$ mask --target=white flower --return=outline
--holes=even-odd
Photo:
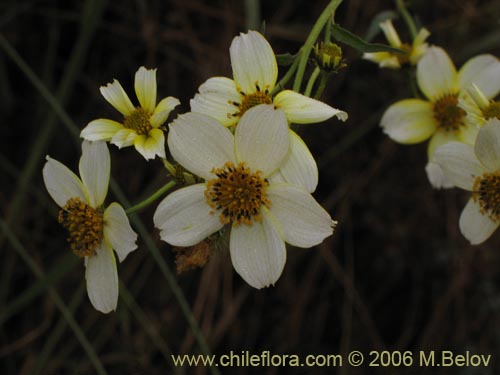
[[[324,121],[334,116],[345,122],[347,118],[347,113],[323,103],[290,90],[283,90],[274,97],[270,96],[277,82],[278,70],[277,63],[273,50],[265,38],[259,33],[253,30],[234,38],[230,47],[230,56],[234,80],[223,77],[214,77],[209,79],[199,87],[199,93],[190,101],[191,111],[212,116],[225,126],[235,126],[243,114],[249,109],[258,104],[272,104],[277,108],[282,109],[289,123],[307,124]],[[284,162],[285,170],[280,171],[287,182],[298,183],[291,180],[287,170],[299,168],[306,173],[310,171],[316,171],[315,180],[310,180],[307,186],[300,185],[310,192],[315,190],[317,183],[317,166],[308,149],[300,138],[291,145],[291,157]],[[288,161],[295,165],[287,167]],[[295,133],[292,138],[299,138]],[[294,148],[299,145],[299,149]]]
[[[222,228],[226,224],[231,226],[230,239],[230,252],[233,266],[246,282],[257,289],[274,284],[281,275],[286,259],[285,242],[297,247],[310,247],[320,243],[323,239],[332,234],[335,223],[326,212],[306,190],[287,183],[275,183],[267,178],[277,170],[287,154],[289,146],[288,125],[283,112],[268,105],[260,105],[246,111],[236,128],[234,135],[213,118],[196,113],[188,113],[180,116],[169,125],[168,145],[173,157],[185,168],[206,181],[183,188],[167,196],[159,205],[154,216],[155,226],[160,229],[160,238],[172,245],[185,247],[194,245]]]
[[[461,233],[473,244],[480,244],[490,237],[500,224],[500,120],[491,118],[479,131],[474,146],[465,143],[451,142],[441,146],[436,150],[434,158],[453,185],[472,192],[472,196],[462,212],[459,222]]]
[[[372,53],[364,53],[362,58],[377,63],[382,68],[399,69],[403,64],[408,63],[415,65],[425,53],[427,50],[428,46],[425,41],[431,33],[427,29],[423,28],[420,29],[411,46],[405,43],[402,43],[397,32],[394,27],[391,20],[389,19],[379,24],[387,40],[392,47],[398,48],[406,51],[406,53],[376,52]]]
[[[118,203],[111,203],[105,210],[103,204],[107,193],[110,175],[110,158],[108,149],[104,142],[92,142],[84,141],[82,145],[82,155],[79,165],[81,179],[65,166],[59,162],[47,156],[47,161],[43,169],[43,176],[46,187],[50,195],[61,208],[59,215],[59,221],[69,232],[68,240],[71,248],[75,254],[85,259],[87,290],[90,301],[97,310],[106,313],[116,309],[118,296],[118,280],[116,264],[113,248],[116,252],[121,263],[129,253],[137,248],[136,244],[137,236],[130,226],[128,219],[124,210]]]
[[[180,102],[175,97],[166,97],[156,104],[157,96],[156,69],[147,69],[141,66],[135,74],[135,90],[140,106],[134,106],[119,82],[115,80],[107,85],[100,88],[101,93],[108,102],[125,117],[122,123],[108,119],[99,119],[91,121],[81,132],[81,137],[90,141],[108,141],[121,148],[133,145],[140,154],[146,159],[154,159],[156,155],[165,159],[165,144],[164,136],[161,126],[167,119],[170,113]]]
[[[427,52],[417,64],[417,83],[427,100],[417,99],[404,99],[390,106],[382,116],[381,125],[384,131],[391,138],[397,142],[405,144],[413,144],[422,142],[430,138],[428,146],[428,156],[430,163],[435,149],[446,142],[454,141],[473,143],[478,130],[468,125],[465,120],[465,111],[458,106],[459,98],[472,83],[476,84],[487,98],[494,97],[500,90],[500,63],[497,58],[491,55],[479,55],[467,61],[458,72],[446,52],[438,47],[430,47]],[[435,168],[428,168],[427,173],[438,170]],[[429,175],[431,182],[434,176]]]

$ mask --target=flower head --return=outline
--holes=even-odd
[[[430,34],[428,30],[424,28],[420,29],[417,35],[414,39],[411,45],[402,42],[390,19],[378,24],[384,33],[387,40],[391,46],[405,51],[405,53],[379,52],[369,53],[364,53],[363,58],[379,64],[381,68],[399,69],[402,65],[407,64],[415,65],[425,53],[428,47],[427,43],[424,42]]]
[[[287,183],[277,183],[269,178],[279,167],[287,155],[290,141],[287,121],[282,111],[270,105],[259,105],[245,112],[236,128],[234,135],[213,118],[196,113],[189,113],[179,116],[169,127],[168,145],[173,157],[187,170],[206,181],[183,188],[167,196],[159,205],[154,216],[155,226],[160,229],[160,235],[163,240],[175,246],[193,246],[225,226],[231,226],[229,245],[233,266],[246,282],[256,288],[261,288],[275,283],[281,274],[286,260],[285,242],[300,247],[311,247],[321,242],[332,233],[334,224],[329,215],[306,190]]]
[[[446,142],[453,141],[473,143],[477,132],[476,128],[468,125],[466,121],[466,113],[459,105],[459,98],[465,94],[465,90],[474,82],[488,98],[494,97],[500,90],[500,63],[497,58],[491,55],[479,55],[467,61],[458,72],[446,52],[438,47],[430,47],[427,52],[417,65],[417,83],[427,100],[419,99],[405,99],[397,102],[389,107],[382,116],[381,125],[385,133],[397,142],[405,144],[413,144],[422,142],[430,138],[428,146],[428,156],[431,161],[435,149]],[[436,186],[436,176],[440,173],[438,168],[427,168],[431,182]]]
[[[287,120],[294,123],[303,124],[320,122],[335,116],[343,121],[347,120],[347,114],[326,104],[289,90],[283,90],[273,97],[271,93],[275,87],[278,75],[278,70],[276,58],[271,46],[261,34],[255,31],[250,31],[234,38],[230,47],[230,56],[234,79],[222,77],[214,77],[209,79],[199,87],[199,93],[190,101],[191,111],[201,113],[213,117],[226,126],[235,125],[244,113],[249,109],[258,104],[273,104],[277,108],[281,108],[285,113]]]
[[[474,146],[457,142],[450,142],[437,149],[434,158],[435,162],[439,164],[446,177],[455,186],[473,192],[460,217],[459,224],[462,234],[473,244],[479,244],[488,239],[500,224],[500,119],[489,119],[479,131]]]
[[[141,66],[135,75],[135,91],[140,105],[136,107],[132,103],[120,83],[116,80],[100,88],[101,93],[108,102],[124,116],[122,123],[108,119],[99,119],[91,121],[81,132],[81,137],[90,141],[108,141],[121,148],[133,145],[140,154],[146,159],[153,159],[157,155],[165,159],[165,144],[164,136],[161,126],[166,120],[173,109],[179,104],[179,100],[173,97],[166,97],[157,104],[157,94],[156,69],[147,69]]]
[[[47,161],[43,169],[43,176],[46,187],[50,195],[61,209],[59,215],[59,221],[69,232],[68,241],[73,252],[80,257],[85,259],[87,288],[90,301],[97,310],[106,313],[116,309],[118,294],[118,281],[116,265],[113,249],[117,254],[120,262],[124,260],[128,254],[136,248],[137,236],[130,226],[124,210],[118,203],[112,203],[105,209],[103,205],[107,193],[110,175],[110,158],[108,149],[104,142],[92,142],[84,141],[82,145],[82,155],[79,165],[81,179],[61,163],[47,156]]]
[[[271,93],[275,86],[278,74],[276,58],[271,47],[265,38],[259,33],[254,30],[234,38],[230,48],[230,56],[234,79],[222,77],[214,77],[209,79],[199,87],[199,92],[190,102],[192,111],[213,117],[225,126],[235,126],[246,111],[259,104],[273,104],[275,108],[283,110],[288,122],[302,124],[320,122],[335,116],[343,121],[347,120],[347,113],[333,108],[326,104],[297,93],[291,90],[283,90],[273,97]],[[301,186],[309,192],[313,192],[317,186],[318,178],[317,165],[307,147],[297,134],[291,132],[291,142],[289,155],[283,164],[279,172],[279,177],[288,182]],[[305,180],[299,176],[307,176],[312,177]],[[293,172],[300,169],[301,173]]]
[[[327,72],[336,72],[341,69],[347,66],[346,62],[342,57],[342,48],[335,43],[331,42],[322,42],[316,43],[313,47],[313,56],[316,63],[321,69]]]

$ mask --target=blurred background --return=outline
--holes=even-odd
[[[217,252],[204,268],[176,275],[173,249],[161,241],[151,222],[156,203],[134,216],[132,226],[140,233],[139,246],[119,267],[120,299],[116,313],[105,315],[95,312],[86,295],[83,263],[70,252],[64,230],[57,222],[58,208],[46,192],[40,173],[47,154],[76,170],[81,150],[77,133],[90,121],[98,117],[120,119],[100,95],[98,87],[117,78],[133,98],[133,77],[139,65],[157,69],[159,97],[176,96],[182,103],[173,115],[186,112],[198,86],[211,76],[231,76],[228,48],[234,36],[265,23],[266,35],[276,53],[296,53],[328,1],[284,0],[265,1],[195,0],[106,1],[102,0],[68,1],[2,0],[0,7],[0,207],[1,211],[0,254],[0,364],[1,374],[92,374],[104,371],[110,374],[207,374],[209,368],[174,368],[170,354],[226,353],[247,350],[255,354],[267,349],[273,354],[348,354],[351,350],[430,351],[451,350],[457,353],[492,354],[492,364],[487,368],[348,368],[219,368],[223,374],[500,374],[500,232],[478,247],[470,246],[458,230],[458,218],[468,197],[461,190],[433,191],[425,176],[426,145],[402,146],[385,137],[378,126],[382,112],[394,101],[412,96],[406,71],[381,70],[374,64],[360,59],[360,53],[343,45],[348,66],[330,80],[321,100],[350,114],[346,124],[334,119],[299,129],[320,166],[320,184],[314,195],[339,223],[334,234],[318,247],[308,250],[289,248],[285,270],[274,288],[253,290],[234,272],[227,252]],[[444,47],[458,66],[477,53],[500,53],[500,4],[497,0],[483,1],[414,0],[408,3],[409,9],[431,33],[428,42]],[[132,147],[120,150],[110,145],[114,185],[107,201],[120,200],[124,205],[135,204],[166,183],[168,177],[159,160],[146,162]],[[392,0],[345,0],[336,13],[335,21],[358,35],[365,36],[378,12],[396,9]],[[410,39],[401,18],[393,21],[403,40]],[[192,316],[205,340],[200,339],[185,316]],[[379,33],[373,41],[386,43]]]

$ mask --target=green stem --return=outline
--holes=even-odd
[[[141,202],[131,207],[126,210],[126,214],[129,215],[145,207],[146,207],[158,199],[162,196],[168,191],[175,186],[176,183],[173,179],[155,192],[152,195]]]
[[[325,34],[324,39],[325,43],[330,43],[331,41],[331,36],[332,22],[334,20],[332,20],[328,22],[327,22],[325,26]]]
[[[277,92],[281,91],[291,78],[297,69],[298,64],[300,59],[301,52],[299,52],[295,57],[295,58],[292,64],[289,69],[281,79],[275,86],[271,92],[272,96],[276,94]]]
[[[314,44],[322,30],[324,26],[330,19],[334,13],[336,9],[340,4],[343,0],[332,0],[319,17],[312,29],[303,47],[302,46],[302,51],[293,87],[293,90],[299,93],[303,79],[308,59]]]
[[[405,4],[404,5],[404,0],[395,0],[397,9],[401,14],[407,26],[413,41],[413,39],[415,39],[418,34],[418,32],[414,21],[413,18],[408,11]]]
[[[321,71],[319,67],[317,65],[315,69],[313,72],[310,77],[304,93],[305,96],[310,97],[314,84]]]
[[[319,99],[323,92],[326,87],[326,86],[328,79],[328,73],[322,72],[320,82],[318,86],[317,90],[314,96],[314,99]]]

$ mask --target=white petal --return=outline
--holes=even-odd
[[[387,40],[392,47],[400,48],[401,44],[402,44],[398,34],[395,29],[390,18],[385,21],[378,24],[384,33]]]
[[[137,151],[147,160],[154,159],[156,154],[155,155],[155,150],[151,148],[146,146],[146,142],[148,138],[146,135],[142,134],[141,135],[137,135],[134,140],[134,146]]]
[[[85,189],[80,179],[70,170],[64,165],[58,161],[47,156],[47,160],[43,169],[43,177],[46,188],[53,200],[61,207],[65,206],[68,200],[72,198],[80,198],[84,203],[86,200]]]
[[[160,101],[160,103],[156,107],[150,120],[151,125],[156,128],[164,124],[173,109],[181,103],[177,98],[171,97],[166,97]]]
[[[267,177],[280,167],[289,150],[289,129],[283,110],[277,110],[271,105],[265,105],[261,104],[246,111],[241,118],[235,132],[235,149],[238,162],[246,162],[249,167],[253,170],[260,170]]]
[[[239,112],[238,106],[232,103],[240,103],[242,98],[236,89],[234,81],[228,78],[222,77],[213,77],[204,82],[199,88],[199,92],[190,102],[191,111],[208,115],[215,118],[225,126],[229,126],[233,125],[238,121],[239,116],[231,116]]]
[[[433,116],[433,112],[432,105],[428,102],[417,99],[406,99],[397,102],[389,107],[382,116],[381,125],[385,133],[392,139],[397,142],[405,144],[413,144],[421,142],[427,139],[436,131],[437,125],[436,121]]]
[[[214,168],[220,168],[227,162],[235,162],[234,147],[234,138],[231,132],[214,119],[206,115],[190,112],[180,116],[169,125],[168,144],[169,150],[176,161],[189,171],[196,175],[205,179],[209,179],[214,176],[210,171]]]
[[[294,246],[301,247],[311,247],[321,243],[324,239],[332,234],[336,222],[332,220],[330,216],[315,200],[310,194],[299,188],[289,184],[280,184],[276,185],[270,185],[267,191],[268,197],[271,202],[270,211],[277,221],[283,233],[286,242]]]
[[[431,160],[436,149],[445,144],[449,142],[459,142],[466,143],[468,142],[463,142],[459,139],[458,132],[452,131],[446,131],[439,128],[433,135],[430,140],[428,144],[427,153],[429,160]]]
[[[196,184],[178,190],[168,195],[159,205],[154,215],[153,220],[156,227],[160,230],[160,236],[163,241],[175,246],[193,246],[217,231],[221,229],[223,225],[217,213],[211,212],[213,211],[207,203],[204,193],[206,189],[206,184]]]
[[[243,91],[247,94],[256,92],[256,83],[262,91],[266,89],[270,91],[273,89],[277,79],[278,71],[276,59],[272,48],[265,38],[259,33],[251,30],[246,34],[241,34],[233,39],[230,48],[230,54],[233,76],[239,91]]]
[[[305,96],[290,90],[282,90],[275,98],[273,102],[277,107],[283,109],[289,122],[301,124],[315,123],[324,121],[334,116],[343,121],[346,121],[348,116],[346,112],[334,108],[322,102]]]
[[[437,189],[446,189],[454,187],[454,185],[445,175],[440,165],[433,161],[429,161],[426,166],[425,169],[428,179],[432,186]]]
[[[166,159],[165,148],[165,142],[163,130],[157,129],[150,130],[146,139],[143,146],[145,150],[150,153],[150,155],[156,156],[156,155],[162,158]]]
[[[233,266],[238,274],[251,286],[258,289],[272,285],[277,281],[283,270],[286,260],[286,251],[284,242],[279,232],[279,230],[273,222],[268,213],[264,211],[261,223],[255,222],[250,226],[246,225],[233,226],[230,235],[230,253]]]
[[[459,226],[462,233],[470,242],[473,246],[481,243],[488,239],[498,227],[499,223],[494,221],[488,216],[481,213],[481,207],[471,198],[463,210],[459,220]]]
[[[430,36],[430,32],[426,29],[422,28],[414,39],[413,41],[412,48],[410,52],[409,60],[413,65],[417,64],[421,57],[426,53],[428,49],[428,44],[424,41]]]
[[[116,79],[112,83],[108,83],[107,86],[101,86],[100,91],[106,100],[116,109],[125,116],[129,115],[136,110],[120,83]]]
[[[125,211],[122,206],[115,202],[108,206],[108,208],[104,211],[103,218],[105,223],[104,230],[104,237],[110,244],[117,254],[120,262],[124,260],[128,254],[137,248],[136,242],[138,237],[131,227]]]
[[[121,148],[130,146],[134,144],[134,141],[137,136],[137,133],[130,129],[124,128],[120,130],[111,138],[111,143]]]
[[[281,174],[284,179],[291,184],[304,188],[307,192],[311,193],[315,190],[318,183],[318,169],[315,160],[304,142],[297,134],[290,130],[290,143],[289,152],[280,169]]]
[[[87,292],[90,300],[95,309],[103,313],[108,313],[116,309],[119,291],[118,286],[118,281],[117,270],[113,250],[106,245],[104,240],[96,250],[96,254],[86,258],[86,274]]]
[[[463,90],[468,89],[473,82],[487,98],[494,98],[500,91],[500,62],[494,55],[483,54],[470,59],[463,65],[458,74],[459,82],[459,87]]]
[[[151,113],[155,110],[157,93],[156,69],[147,69],[144,67],[142,65],[136,73],[135,78],[135,91],[141,107]]]
[[[82,144],[82,154],[79,165],[80,174],[83,184],[86,188],[89,196],[89,203],[92,207],[96,208],[102,205],[107,194],[110,176],[110,156],[109,151],[105,142],[94,142],[84,141]]]
[[[397,57],[387,52],[375,52],[373,53],[364,53],[362,57],[363,59],[378,63],[381,68],[398,69],[402,66],[401,65]]]
[[[120,130],[125,129],[123,125],[115,121],[107,119],[98,119],[91,121],[81,132],[79,136],[89,141],[110,141],[115,134]]]
[[[433,156],[433,161],[440,165],[447,179],[455,186],[471,191],[473,187],[475,178],[483,174],[484,168],[476,158],[473,147],[464,143],[454,142],[449,142],[436,149]]]
[[[458,90],[458,85],[456,69],[453,63],[446,52],[442,48],[433,46],[431,46],[417,64],[417,81],[420,88],[427,98],[431,100],[437,99],[445,94],[454,93]]]
[[[475,153],[480,162],[491,172],[500,170],[500,121],[497,118],[488,120],[478,133],[475,145]]]

